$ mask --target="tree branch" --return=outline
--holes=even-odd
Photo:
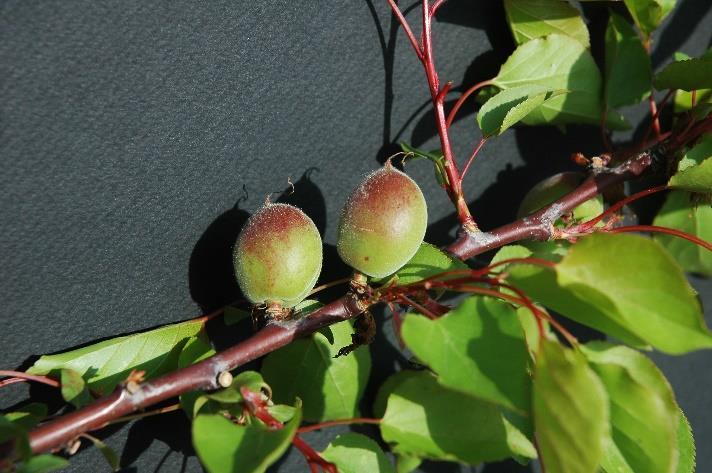
[[[211,390],[219,387],[217,380],[220,373],[234,369],[288,344],[295,339],[309,335],[323,327],[354,317],[364,311],[368,306],[351,295],[347,295],[315,311],[308,316],[293,322],[276,323],[268,325],[246,340],[201,362],[165,375],[143,384],[136,390],[130,390],[125,386],[120,386],[111,394],[100,399],[85,407],[39,426],[29,433],[30,447],[34,453],[38,453],[60,449],[81,434],[104,427],[113,420],[160,402],[194,390]]]
[[[551,239],[555,234],[554,222],[563,215],[570,212],[579,205],[594,197],[609,187],[638,177],[651,167],[653,160],[648,152],[644,152],[626,161],[615,168],[595,173],[584,181],[578,188],[546,207],[533,214],[488,232],[473,233],[469,232],[462,232],[456,241],[447,247],[447,251],[461,259],[467,259],[493,249],[522,240],[536,240],[543,241]]]

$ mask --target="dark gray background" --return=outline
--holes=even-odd
[[[3,345],[0,368],[26,368],[35,356],[187,318],[236,299],[237,289],[231,277],[230,246],[247,215],[261,204],[267,193],[283,191],[289,177],[297,183],[293,200],[307,210],[322,231],[326,245],[326,281],[347,273],[334,253],[335,225],[345,194],[394,150],[393,142],[406,141],[427,148],[437,147],[431,114],[422,108],[428,97],[422,70],[388,13],[385,0],[283,1],[58,1],[4,0],[0,5],[0,291]],[[572,168],[567,158],[572,151],[600,152],[599,134],[594,128],[572,127],[567,136],[553,128],[521,128],[487,144],[465,184],[475,216],[485,229],[512,220],[519,200],[531,185],[556,170]],[[500,1],[449,0],[435,25],[436,56],[441,77],[459,86],[491,77],[513,48]],[[121,452],[126,471],[201,471],[190,445],[188,426],[178,413],[116,429],[107,442]],[[709,373],[710,352],[676,358],[654,355],[672,382],[697,435],[699,472],[712,466],[712,380]],[[677,49],[696,56],[709,45],[712,14],[708,0],[683,0],[654,41],[654,63],[657,68]],[[407,167],[428,195],[431,226],[427,238],[438,245],[446,243],[455,229],[450,205],[436,185],[429,164],[415,161]],[[456,151],[462,160],[479,138],[469,106],[453,129]],[[396,359],[385,335],[372,348],[376,373],[369,392],[392,370]],[[106,470],[96,449],[85,449],[72,459],[71,471],[93,472]],[[584,10],[594,29],[593,51],[599,55],[605,5],[589,2]],[[28,395],[28,386],[13,385],[0,392],[0,407],[7,408]],[[279,465],[278,471],[304,471],[304,461],[293,452]],[[707,304],[707,320],[712,320],[712,283],[694,280]],[[321,449],[339,428],[306,437]],[[488,472],[523,471],[508,463],[487,468]],[[638,106],[625,113],[639,123],[646,109]],[[458,471],[430,464],[423,471]],[[52,396],[36,386],[32,395]]]

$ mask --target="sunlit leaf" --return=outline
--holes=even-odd
[[[664,376],[651,360],[635,350],[602,342],[594,342],[582,347],[583,352],[606,388],[610,402],[611,441],[608,445],[603,457],[602,466],[607,473],[659,473],[663,472],[674,473],[678,462],[678,450],[674,447],[679,420],[679,411],[671,388]]]
[[[712,347],[712,337],[703,320],[701,309],[695,293],[677,262],[654,240],[631,234],[597,234],[580,239],[556,267],[556,277],[548,270],[517,265],[510,268],[510,281],[528,293],[534,299],[568,317],[605,332],[634,345],[648,343],[662,351],[673,354],[685,353],[693,350]]]
[[[683,412],[680,408],[678,419],[678,426],[676,432],[676,443],[679,454],[678,466],[675,473],[694,473],[696,462],[696,449],[692,431],[690,424]]]
[[[396,384],[388,399],[387,408],[380,427],[383,439],[393,445],[394,453],[428,458],[463,462],[472,464],[503,459],[515,454],[530,458],[536,457],[536,452],[530,441],[506,419],[495,405],[449,389],[439,384],[434,376],[426,372],[418,372]]]
[[[706,194],[712,194],[712,135],[707,134],[700,141],[685,154],[678,164],[678,168],[677,173],[672,176],[668,183],[671,187]]]
[[[505,10],[507,14],[507,20],[516,42],[521,44],[533,39],[555,33],[570,36],[578,41],[585,47],[589,47],[589,35],[588,30],[578,10],[564,0],[504,0]]]
[[[681,191],[674,191],[669,193],[663,206],[658,213],[653,223],[659,226],[676,229],[698,237],[703,240],[712,242],[712,205],[703,199],[697,199],[691,194]],[[701,274],[707,276],[712,276],[712,253],[696,244],[681,238],[663,234],[657,234],[654,238],[665,247],[685,271]]]
[[[408,263],[407,263],[393,275],[389,276],[378,281],[382,283],[389,281],[395,276],[399,285],[411,284],[444,272],[459,269],[467,269],[467,266],[460,260],[454,258],[433,245],[425,242],[423,242],[418,250]]]
[[[540,85],[531,84],[503,90],[491,98],[482,106],[477,115],[478,124],[484,136],[499,135],[518,122],[522,120],[538,107],[557,96],[568,92],[564,90],[552,91]]]
[[[71,369],[81,374],[91,389],[104,393],[111,391],[118,383],[124,380],[133,369],[146,371],[147,378],[152,378],[176,368],[179,354],[187,341],[201,330],[204,322],[198,319],[186,322],[164,326],[153,330],[132,335],[118,337],[81,348],[58,354],[41,356],[27,372],[31,374],[43,375],[66,368]]]
[[[608,415],[608,402],[605,390],[601,382],[588,365],[585,358],[578,352],[563,347],[556,342],[549,341],[541,344],[536,363],[533,393],[533,411],[536,436],[543,465],[548,473],[596,473],[609,438]]]
[[[624,0],[635,22],[644,34],[649,34],[655,30],[670,12],[674,8],[676,0]]]
[[[530,379],[527,369],[529,357],[523,330],[514,308],[509,304],[487,297],[471,296],[450,312],[437,320],[432,321],[422,316],[410,314],[405,318],[401,334],[406,344],[416,356],[438,374],[440,382],[449,388],[526,413],[530,410]]]
[[[536,85],[553,90],[566,90],[568,93],[550,99],[530,113],[522,122],[529,124],[552,124],[585,123],[599,125],[603,111],[602,106],[602,85],[600,72],[588,50],[579,42],[568,36],[553,34],[543,38],[537,38],[520,45],[502,66],[493,84],[502,89],[508,89],[529,85]],[[609,114],[607,125],[614,129],[627,128],[626,121],[613,114]]]
[[[317,421],[358,417],[358,402],[364,390],[369,375],[371,360],[368,348],[362,347],[348,355],[334,358],[340,349],[350,344],[353,331],[351,322],[345,321],[323,329],[308,338],[297,340],[267,356],[262,363],[262,374],[266,382],[272,387],[275,402],[290,404],[296,396],[303,400],[303,413],[305,420]]]
[[[272,430],[255,420],[248,425],[237,425],[220,414],[200,414],[194,420],[192,429],[193,437],[193,444],[200,460],[209,473],[262,473],[272,464],[279,459],[289,446],[301,421],[300,410],[297,410],[293,418],[283,428]]]
[[[364,472],[375,473],[395,473],[395,469],[377,443],[368,437],[357,433],[347,433],[339,436],[331,442],[321,455],[325,460],[335,464],[337,466],[339,473],[360,473]]]

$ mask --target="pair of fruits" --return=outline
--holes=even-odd
[[[337,249],[342,259],[360,273],[374,277],[384,277],[395,272],[413,256],[422,242],[427,224],[427,209],[424,197],[419,187],[410,177],[396,169],[388,162],[385,166],[369,175],[350,195],[343,209],[339,225]],[[269,202],[249,218],[238,238],[234,251],[234,263],[237,280],[245,296],[254,304],[263,304],[268,307],[291,308],[303,300],[313,288],[321,271],[322,259],[322,243],[318,230],[310,218],[299,209],[289,205]]]

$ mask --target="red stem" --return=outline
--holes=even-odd
[[[441,148],[445,162],[444,167],[448,180],[448,193],[456,209],[461,226],[468,233],[473,233],[479,231],[468,207],[462,191],[461,179],[450,141],[444,108],[444,96],[449,88],[447,84],[441,89],[438,75],[435,67],[432,43],[432,13],[428,0],[422,0],[422,49],[414,45],[416,53],[424,68],[432,100]],[[407,21],[400,11],[394,0],[388,0],[390,7],[405,31],[411,31]],[[417,44],[413,38],[410,42]]]
[[[0,387],[22,381],[32,381],[44,384],[56,388],[60,387],[60,383],[53,379],[45,376],[33,375],[23,372],[8,370],[0,370],[0,377],[10,377],[10,379],[0,381]]]
[[[369,418],[352,418],[350,419],[343,419],[330,421],[311,425],[302,427],[298,429],[298,433],[302,434],[313,431],[320,430],[324,428],[341,425],[360,424],[380,424],[382,421],[382,419]]]
[[[659,121],[658,116],[658,112],[655,100],[652,92],[649,97],[649,104],[651,116],[651,128],[655,131],[656,136],[660,137],[661,130]]]
[[[464,92],[460,98],[456,102],[448,115],[446,123],[448,128],[451,126],[454,121],[456,115],[466,100],[474,93],[480,89],[484,87],[492,84],[493,79],[487,79],[489,80],[482,81],[472,86]]]
[[[606,217],[611,215],[618,211],[625,206],[639,199],[668,189],[668,185],[662,185],[635,193],[615,203],[599,215],[588,221],[574,227],[574,234],[578,231],[584,232],[593,227]]]
[[[412,307],[425,316],[432,320],[437,320],[438,316],[434,314],[429,310],[411,299],[404,295],[399,295],[398,297],[403,303]]]
[[[406,34],[415,52],[418,59],[423,60],[423,52],[416,39],[408,23],[395,1],[396,0],[387,0],[394,14],[397,18],[402,27]]]
[[[481,139],[466,163],[461,174],[461,181],[463,180],[472,163],[488,139],[484,137]]]
[[[670,235],[684,239],[696,244],[704,248],[709,251],[712,251],[712,244],[695,236],[682,231],[670,228],[651,225],[633,225],[629,226],[613,228],[605,231],[609,233],[638,232],[644,232],[661,233]]]
[[[292,444],[303,454],[312,472],[318,472],[318,467],[321,467],[323,471],[331,473],[339,473],[336,465],[326,461],[309,445],[297,435],[292,439]]]

